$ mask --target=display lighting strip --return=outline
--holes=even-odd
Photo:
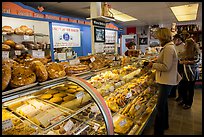
[[[113,15],[113,17],[117,20],[124,22],[137,20],[137,19],[133,17],[119,11],[111,8],[110,11]]]
[[[174,14],[178,21],[185,21],[196,20],[197,16],[198,8],[199,4],[197,3],[198,4],[193,4],[178,6],[170,7],[170,8]]]

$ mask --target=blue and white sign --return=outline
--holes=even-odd
[[[73,28],[64,26],[52,25],[53,37],[53,42],[54,48],[69,47],[80,47],[81,45],[80,29],[78,28]]]

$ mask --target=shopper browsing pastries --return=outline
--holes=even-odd
[[[200,50],[198,46],[192,38],[188,38],[190,39],[186,39],[185,44],[185,51],[182,57],[179,62],[179,63],[183,65],[183,68],[181,74],[183,78],[180,83],[179,85],[181,85],[183,90],[182,95],[183,101],[178,104],[182,104],[184,109],[187,109],[191,107],[193,102],[194,90],[195,82],[198,78],[199,74],[198,66],[200,61],[201,54]]]
[[[126,43],[126,46],[128,49],[125,53],[126,56],[130,56],[130,51],[135,49],[136,44],[135,43],[131,41],[131,42]]]
[[[156,75],[155,80],[156,78],[156,83],[158,83],[158,89],[159,91],[157,103],[155,123],[154,132],[155,135],[162,135],[164,134],[164,130],[169,128],[168,117],[168,101],[167,103],[168,96],[171,90],[174,85],[177,85],[181,78],[177,71],[177,65],[178,59],[175,48],[172,38],[170,30],[166,28],[160,28],[156,33],[156,35],[160,42],[163,48],[160,52],[157,59],[156,63],[149,62],[148,67],[153,67],[151,68],[156,69]]]
[[[181,56],[184,51],[185,40],[184,39],[181,34],[176,34],[173,39],[174,45],[175,43],[175,47],[179,60]],[[170,97],[176,97],[176,90],[178,86],[178,85],[177,85],[173,87],[169,96]],[[182,90],[182,88],[183,87],[179,86],[181,89],[178,89],[178,98],[177,96],[176,101],[181,101],[182,99],[181,95],[182,93],[181,94]],[[180,70],[181,72],[183,66],[178,63],[178,71],[180,74]]]

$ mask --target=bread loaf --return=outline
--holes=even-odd
[[[35,74],[30,68],[22,66],[20,66],[18,67],[13,69],[12,72],[10,86],[14,88],[27,85],[34,83],[36,80],[36,76]]]
[[[25,34],[28,35],[32,35],[34,33],[33,29],[29,28],[25,30]]]
[[[25,25],[21,25],[20,28],[23,32],[24,30],[24,34],[28,28],[29,29],[26,25]]]
[[[48,74],[49,78],[52,79],[59,78],[60,77],[64,77],[66,74],[66,72],[65,72],[63,67],[57,63],[53,62],[49,62],[51,63],[48,63],[46,67]]]
[[[17,28],[15,29],[14,30],[15,34],[20,35],[24,35],[25,33],[21,28]]]
[[[6,40],[5,39],[4,44],[6,44],[12,47],[13,49],[15,45],[15,42],[12,40]]]
[[[11,26],[3,26],[2,28],[2,32],[7,32],[5,33],[10,34],[14,33],[14,31]]]
[[[2,64],[2,91],[5,90],[9,83],[11,78],[11,66],[8,64]]]
[[[14,48],[16,49],[14,50],[24,50],[25,48],[26,47],[22,44],[16,44]]]
[[[6,44],[2,44],[2,51],[10,51],[11,47],[10,46]]]
[[[37,78],[37,79],[39,82],[43,82],[47,80],[48,78],[48,73],[45,66],[42,62],[38,61],[32,61],[31,65],[30,66],[30,67],[35,74],[36,74]]]

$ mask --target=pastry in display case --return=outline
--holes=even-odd
[[[21,119],[26,120],[25,124],[28,123],[34,127],[33,132],[22,133],[28,135],[34,134],[41,135],[83,135],[106,134],[113,134],[112,118],[110,113],[103,99],[92,86],[84,80],[79,78],[69,77],[67,79],[58,83],[50,83],[48,87],[46,86],[39,87],[29,92],[25,93],[19,93],[20,97],[16,97],[10,98],[5,97],[2,102],[3,104],[3,108],[17,118]],[[98,132],[100,126],[106,125],[104,132]],[[7,134],[15,135],[20,133],[12,132],[13,130]],[[3,131],[6,135],[7,130]],[[25,129],[29,131],[32,129]],[[4,117],[7,115],[5,113]],[[5,117],[2,122],[4,122]],[[23,126],[18,126],[20,128]],[[20,129],[18,130],[24,130]]]

